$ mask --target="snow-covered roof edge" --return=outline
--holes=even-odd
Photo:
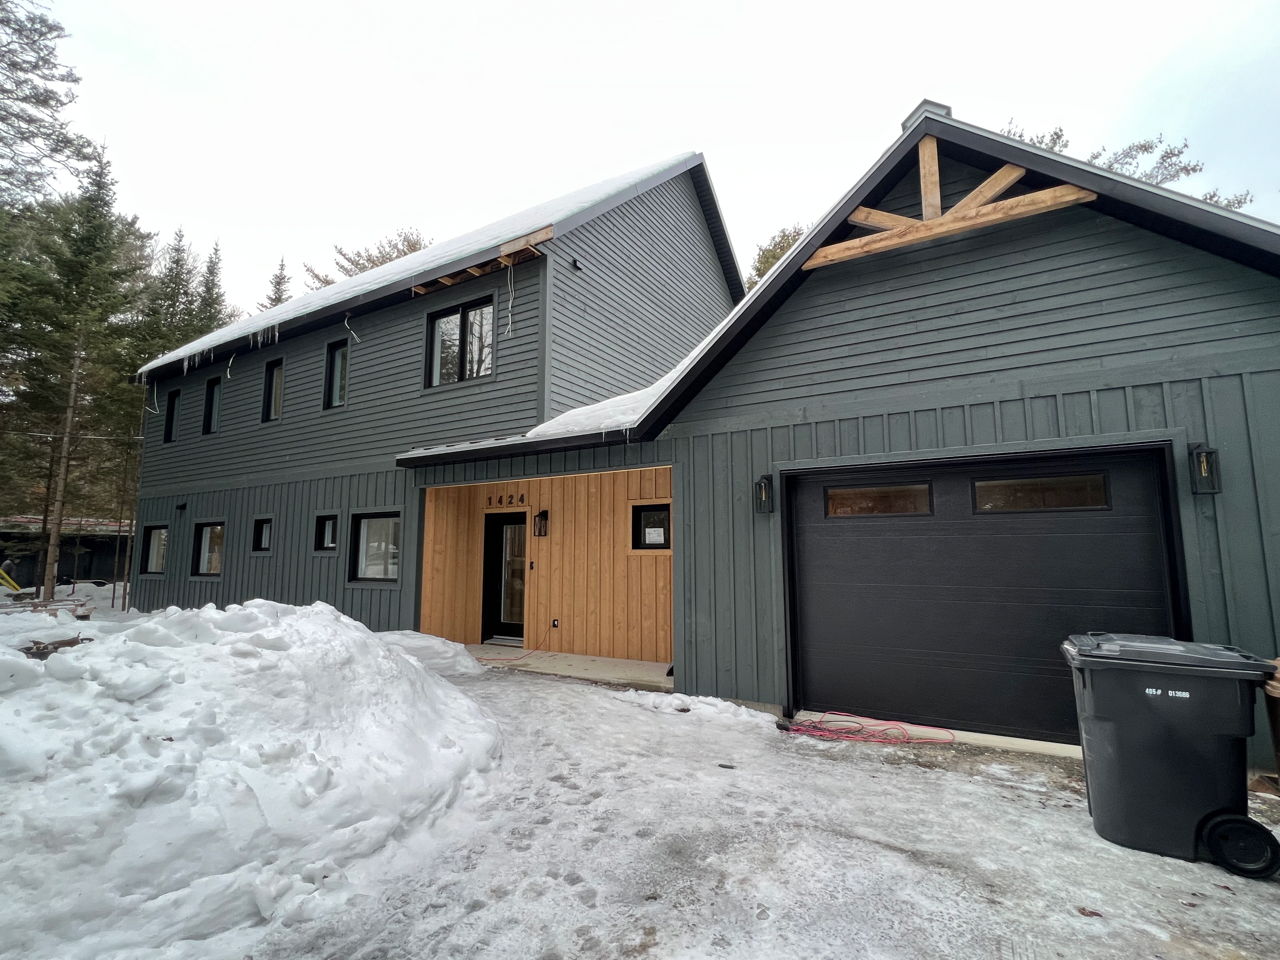
[[[171,364],[186,364],[241,339],[250,347],[274,340],[282,327],[330,316],[412,286],[422,284],[497,256],[499,246],[551,226],[559,233],[567,232],[657,185],[705,163],[702,154],[690,151],[558,197],[363,273],[297,297],[281,305],[223,327],[148,362],[138,370],[141,376]],[[732,261],[724,267],[738,270]]]
[[[478,454],[499,456],[564,441],[566,446],[646,438],[670,420],[670,401],[699,377],[698,365],[751,320],[762,301],[767,301],[808,258],[834,227],[842,224],[854,205],[891,169],[903,149],[912,147],[932,126],[949,126],[989,141],[998,142],[1053,164],[1068,167],[1092,180],[1101,177],[1138,190],[1163,207],[1183,208],[1201,220],[1207,217],[1270,240],[1280,241],[1279,225],[1102,168],[943,115],[932,110],[923,110],[846,194],[803,235],[731,312],[673,370],[648,387],[571,410],[520,435],[419,448],[397,456],[398,466],[418,466],[425,458],[444,463],[449,459],[479,459]]]

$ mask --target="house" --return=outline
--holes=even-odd
[[[883,156],[697,348],[654,385],[492,441],[422,444],[396,458],[425,492],[422,629],[469,643],[485,639],[501,509],[534,525],[522,598],[527,647],[660,660],[670,641],[676,690],[809,710],[828,710],[1067,743],[1077,738],[1071,679],[1058,647],[1069,634],[1093,630],[1163,634],[1276,656],[1280,619],[1280,227],[962,123],[944,106],[924,101]],[[619,630],[638,615],[653,633]]]
[[[324,600],[377,630],[407,628],[419,623],[423,494],[414,472],[396,466],[395,455],[417,444],[457,442],[527,431],[570,409],[649,384],[685,356],[744,294],[704,159],[689,153],[569,194],[227,326],[149,363],[141,371],[148,398],[131,600],[140,609],[234,603],[258,596],[293,604]],[[519,605],[517,579],[504,586],[502,612]],[[456,572],[465,568],[465,552],[443,562]],[[520,642],[519,623],[494,631]]]

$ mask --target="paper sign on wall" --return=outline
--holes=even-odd
[[[660,545],[664,543],[664,530],[660,527],[654,528],[645,528],[645,544],[655,544]]]

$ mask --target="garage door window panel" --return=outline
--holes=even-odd
[[[978,513],[1018,513],[1060,511],[1103,510],[1111,509],[1107,473],[973,480],[974,510]]]
[[[833,487],[826,490],[826,516],[832,518],[901,515],[927,516],[932,514],[932,483],[886,484],[849,487]]]

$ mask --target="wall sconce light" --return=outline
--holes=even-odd
[[[178,511],[185,511],[187,508],[187,502],[183,502],[176,505],[175,510]]]
[[[1191,467],[1191,477],[1193,494],[1218,494],[1221,488],[1218,450],[1203,443],[1193,443],[1188,445],[1188,449]]]
[[[756,513],[765,514],[772,513],[774,508],[772,478],[768,475],[763,475],[754,483],[754,508]]]
[[[533,537],[547,537],[548,522],[549,514],[547,510],[543,510],[534,515],[533,522]]]

